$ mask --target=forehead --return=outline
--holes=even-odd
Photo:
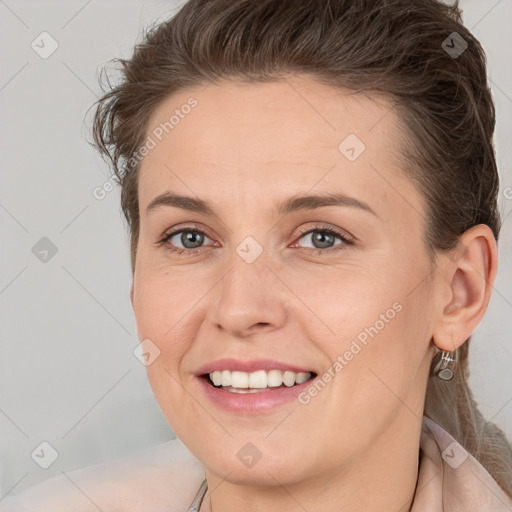
[[[288,77],[280,82],[250,83],[220,82],[180,91],[167,98],[155,109],[149,120],[146,135],[154,140],[154,146],[144,158],[140,169],[139,192],[141,202],[146,204],[167,185],[173,188],[179,187],[184,191],[207,191],[215,200],[227,195],[234,201],[234,195],[263,199],[287,192],[307,191],[314,187],[327,191],[335,187],[367,198],[372,194],[374,203],[395,193],[384,181],[391,179],[401,181],[400,187],[413,187],[403,176],[400,155],[401,134],[398,117],[391,100],[379,96],[332,88],[311,80],[297,77]]]
[[[388,132],[391,138],[398,129],[396,116],[391,100],[380,96],[329,87],[309,79],[288,77],[279,82],[248,83],[224,81],[178,92],[167,98],[157,107],[150,117],[147,128],[148,136],[155,132],[157,137],[177,147],[185,143],[187,148],[194,148],[194,156],[199,158],[206,153],[210,156],[226,157],[224,151],[227,147],[235,150],[243,143],[247,159],[262,156],[267,159],[281,155],[286,150],[290,150],[303,157],[313,152],[317,158],[317,148],[336,149],[345,136],[351,133],[365,139],[366,147],[377,150],[383,132]],[[394,143],[390,148],[390,139],[386,143],[389,154],[395,147]],[[191,98],[195,101],[196,105],[190,108]],[[304,142],[316,142],[312,147]]]

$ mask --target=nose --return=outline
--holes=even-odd
[[[255,333],[280,329],[285,323],[287,314],[286,307],[286,290],[268,267],[266,259],[262,256],[252,263],[248,263],[235,254],[230,269],[215,289],[214,299],[209,306],[208,317],[215,327],[236,338],[246,338]]]

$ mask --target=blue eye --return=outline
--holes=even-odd
[[[353,240],[346,234],[331,227],[325,226],[317,226],[301,234],[298,240],[309,236],[312,247],[297,246],[306,251],[313,251],[317,254],[328,253],[344,249],[348,245],[353,245]],[[204,231],[196,227],[188,227],[186,228],[181,228],[166,234],[160,243],[166,243],[166,249],[177,254],[194,254],[200,251],[206,240],[212,241]],[[336,239],[340,239],[341,243],[335,244]],[[291,245],[296,246],[296,242]]]
[[[309,231],[301,236],[300,239],[307,237],[309,237],[314,249],[330,249],[330,248],[340,244],[335,244],[335,240],[336,238],[340,239],[342,243],[348,243],[349,240],[339,233],[331,229],[321,228],[323,229],[314,229]]]
[[[189,228],[187,229],[181,229],[167,234],[162,241],[168,243],[167,248],[171,251],[181,254],[185,252],[190,253],[195,253],[202,245],[206,238],[207,239],[211,240],[204,231],[195,228],[193,229]],[[183,247],[176,247],[177,242],[181,243]],[[177,239],[174,242],[173,239]]]

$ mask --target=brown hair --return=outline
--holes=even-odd
[[[458,3],[452,6],[431,0],[188,0],[171,19],[147,29],[143,42],[136,46],[131,59],[115,59],[121,66],[121,81],[113,87],[107,76],[108,89],[97,104],[93,127],[94,145],[109,162],[120,185],[122,209],[130,228],[132,272],[135,266],[139,230],[138,183],[139,160],[133,158],[147,138],[148,119],[162,101],[177,91],[223,79],[253,83],[280,80],[283,74],[302,74],[331,87],[381,94],[391,99],[398,112],[404,135],[403,154],[406,165],[404,170],[427,198],[425,242],[430,255],[457,248],[459,236],[476,224],[488,224],[498,240],[500,224],[497,202],[499,181],[492,139],[495,125],[495,111],[486,75],[486,58],[481,45],[463,25]],[[512,497],[512,448],[505,436],[493,423],[486,422],[476,405],[468,385],[468,339],[459,350],[459,367],[454,381],[444,382],[434,376],[429,379],[424,412],[449,432],[484,465],[502,488]],[[458,56],[449,48],[463,50]]]

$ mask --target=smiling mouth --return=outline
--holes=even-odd
[[[266,392],[279,389],[293,387],[304,383],[315,378],[317,373],[311,372],[304,372],[282,371],[277,369],[268,371],[262,370],[248,373],[240,371],[220,370],[201,375],[212,387],[234,393],[253,393]]]

